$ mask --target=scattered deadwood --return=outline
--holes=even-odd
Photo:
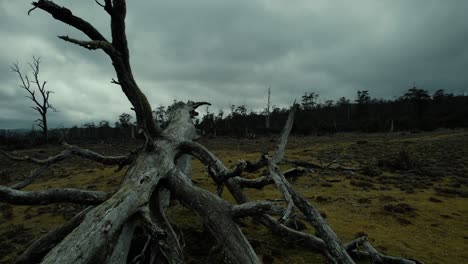
[[[345,244],[344,246],[349,253],[359,259],[367,259],[372,261],[372,263],[393,264],[423,264],[420,261],[412,259],[407,259],[398,257],[388,256],[381,253],[376,250],[372,245],[369,240],[366,236],[362,236],[350,242]]]
[[[73,155],[98,162],[107,165],[115,165],[124,166],[131,163],[133,161],[135,154],[134,152],[124,156],[106,156],[87,149],[83,149],[63,142],[62,144],[67,148],[55,156],[49,157],[45,159],[41,159],[35,158],[28,156],[16,156],[8,153],[2,150],[0,152],[6,157],[14,161],[28,162],[33,163],[39,165],[51,165],[57,163],[73,156]]]
[[[49,263],[184,263],[183,243],[165,214],[173,198],[200,216],[206,229],[216,241],[217,247],[222,249],[224,262],[241,264],[260,263],[259,258],[236,222],[238,217],[251,217],[285,239],[299,241],[309,249],[321,252],[330,263],[354,263],[352,256],[368,255],[375,261],[390,263],[396,259],[403,261],[397,263],[420,263],[416,261],[385,256],[377,252],[367,240],[360,240],[344,245],[315,207],[293,188],[277,165],[283,161],[286,145],[294,120],[294,109],[291,110],[274,155],[264,155],[256,162],[241,161],[230,170],[210,151],[193,140],[196,135],[192,119],[196,114],[196,108],[207,103],[203,102],[176,103],[168,109],[169,125],[163,131],[153,119],[150,105],[134,79],[130,65],[125,28],[126,4],[124,0],[107,0],[98,4],[110,15],[112,40],[108,41],[99,31],[86,21],[74,15],[69,9],[59,6],[52,1],[38,0],[30,11],[40,9],[50,14],[56,19],[84,33],[90,40],[79,40],[66,36],[59,37],[66,41],[88,49],[101,49],[111,58],[117,77],[113,82],[120,86],[136,112],[138,127],[146,139],[144,146],[126,156],[111,157],[64,144],[68,148],[57,155],[43,160],[29,157],[19,157],[3,152],[5,156],[16,161],[33,163],[45,166],[29,176],[26,182],[11,186],[19,189],[38,177],[43,168],[74,155],[109,165],[130,165],[118,190],[113,194],[75,189],[55,189],[25,192],[7,187],[0,187],[0,201],[16,204],[41,204],[55,202],[94,204],[95,208],[89,208],[61,227],[37,241],[19,258],[18,262],[31,260]],[[285,208],[267,201],[251,201],[243,190],[244,186],[259,188],[274,183],[287,204]],[[208,174],[219,187],[218,196],[193,184],[191,178],[191,157],[201,161],[207,168]],[[317,237],[287,227],[283,222],[300,214],[315,228]],[[254,180],[242,178],[243,172],[254,172],[264,167],[268,167],[268,175]],[[138,232],[143,241],[141,248],[131,255],[131,248]],[[232,204],[221,197],[223,188],[230,192],[239,205]],[[275,219],[274,214],[281,214],[281,219]]]
[[[332,170],[353,171],[358,171],[362,169],[360,168],[351,167],[347,166],[343,166],[342,164],[338,164],[337,166],[331,166],[337,162],[333,161],[326,165],[323,165],[323,164],[310,161],[299,160],[283,159],[282,160],[283,163],[291,164],[297,166],[310,169],[328,169]]]

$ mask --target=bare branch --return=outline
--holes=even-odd
[[[12,71],[17,73],[19,78],[20,78],[21,83],[20,87],[26,90],[30,95],[31,96],[25,96],[28,98],[33,101],[36,105],[35,107],[31,107],[42,114],[42,104],[36,99],[34,90],[30,88],[30,82],[28,77],[26,74],[23,78],[23,75],[20,70],[18,63],[14,63],[11,67]]]
[[[139,264],[144,258],[144,256],[146,252],[151,241],[151,236],[149,235],[147,235],[147,239],[141,251],[137,256],[133,258],[132,263],[133,264]]]
[[[103,7],[106,12],[110,15],[112,15],[112,5],[111,0],[104,0],[105,4],[104,5],[102,4],[97,0],[94,1],[100,6]]]
[[[35,5],[34,7],[28,10],[27,14],[30,15],[30,13],[36,9],[37,8]]]
[[[364,258],[369,259],[374,263],[391,264],[422,264],[424,263],[417,260],[411,259],[407,259],[399,257],[388,256],[381,253],[376,250],[370,242],[368,238],[363,236],[345,244],[344,246],[349,253],[354,255],[362,259]],[[359,251],[357,248],[362,247],[365,252]]]
[[[40,0],[36,2],[33,2],[32,5],[36,8],[42,9],[52,15],[55,19],[63,22],[79,30],[88,36],[92,40],[107,41],[101,33],[88,22],[76,16],[74,16],[72,12],[68,9],[64,7],[61,7],[52,1],[44,0]]]
[[[0,149],[0,153],[10,159],[15,161],[28,162],[41,165],[50,165],[61,161],[73,155],[74,155],[91,160],[104,164],[109,165],[115,165],[124,166],[130,163],[133,159],[132,154],[125,156],[105,156],[87,149],[82,149],[75,146],[71,146],[64,142],[63,145],[68,147],[60,153],[54,156],[44,159],[38,159],[27,156],[20,157],[11,155],[4,151]]]
[[[202,217],[211,234],[215,237],[218,243],[223,243],[225,250],[227,262],[236,263],[259,263],[258,258],[253,249],[237,225],[233,221],[231,215],[227,214],[232,206],[226,201],[221,199],[210,192],[195,186],[189,181],[187,177],[177,170],[171,170],[167,178],[168,182],[168,186],[172,194],[185,205],[189,207]]]
[[[122,85],[120,83],[113,78],[112,77],[111,83],[118,85]]]
[[[167,229],[165,224],[164,229],[158,219],[157,215],[150,211],[148,206],[144,206],[140,211],[137,216],[143,226],[152,237],[153,239],[150,251],[151,251],[151,258],[166,259],[161,261],[162,263],[177,264],[184,263],[184,258],[182,249],[183,247],[179,242],[178,238],[173,231],[172,227],[170,227],[171,230]],[[153,199],[157,197],[152,197],[151,202],[155,203],[159,203]]]
[[[330,163],[330,166],[326,167],[320,164],[314,162],[302,160],[297,160],[283,159],[282,162],[285,163],[312,169],[321,169],[326,168],[332,170],[357,171],[362,169],[358,167],[351,167],[340,165],[336,167],[334,166],[332,167]]]
[[[129,155],[121,156],[106,156],[90,150],[88,149],[83,149],[63,142],[62,144],[72,151],[72,154],[91,160],[104,164],[109,165],[116,165],[123,166],[131,163],[133,159],[132,155],[136,154],[134,153],[130,153]]]
[[[25,97],[29,98],[35,105],[30,107],[38,112],[41,116],[40,121],[36,120],[36,122],[39,122],[38,126],[42,129],[42,133],[46,144],[48,143],[48,131],[46,119],[47,112],[50,107],[55,111],[57,111],[49,104],[49,98],[51,91],[48,91],[45,87],[47,82],[45,81],[41,83],[39,80],[40,64],[40,57],[33,57],[32,63],[28,63],[32,71],[33,79],[34,80],[30,81],[27,74],[23,77],[17,62],[10,68],[17,73],[20,79],[21,83],[20,87],[26,90],[30,94]],[[31,83],[35,83],[40,94],[41,98],[36,98],[36,90],[30,87]]]
[[[171,194],[169,190],[161,186],[154,190],[150,198],[149,203],[147,219],[150,220],[150,224],[154,226],[159,226],[163,231],[166,236],[165,236],[163,241],[161,241],[161,246],[158,250],[166,257],[166,259],[172,263],[183,263],[183,248],[176,233],[171,224],[167,218],[165,211],[169,206]]]
[[[231,213],[233,217],[242,217],[260,215],[268,213],[278,213],[283,211],[273,203],[266,201],[252,201],[250,202],[238,205],[234,205],[231,210]]]
[[[240,186],[242,188],[248,188],[261,189],[266,186],[270,184],[274,184],[273,178],[264,176],[258,178],[252,179],[248,179],[237,176],[233,178]]]
[[[284,214],[279,221],[281,222],[287,220],[292,212],[293,211],[294,203],[290,193],[288,191],[289,183],[281,173],[278,168],[277,163],[281,161],[284,156],[284,153],[289,135],[293,125],[294,121],[295,109],[295,101],[293,105],[290,109],[289,115],[285,125],[282,131],[274,158],[268,159],[268,167],[269,173],[271,177],[280,191],[287,203],[287,207]]]
[[[10,188],[14,189],[19,190],[27,186],[32,183],[35,179],[39,177],[46,171],[47,171],[49,165],[45,165],[41,167],[34,170],[30,173],[30,176],[21,182],[14,184],[9,187]]]
[[[261,189],[266,186],[274,183],[273,179],[270,177],[263,176],[258,178],[252,179],[245,178],[238,176],[232,178],[239,184],[241,188],[248,188]],[[299,168],[294,168],[283,172],[282,173],[285,178],[293,178],[305,173],[307,170]]]
[[[316,231],[318,236],[323,240],[331,254],[335,259],[343,261],[339,263],[355,263],[348,254],[339,239],[323,217],[321,215],[318,210],[296,191],[288,185],[286,185],[291,196],[292,196],[294,203],[304,215],[306,220],[313,226]]]
[[[193,156],[202,162],[207,167],[209,172],[215,181],[215,182],[220,184],[225,181],[229,178],[242,175],[243,172],[254,172],[263,167],[267,166],[267,160],[265,154],[258,160],[254,162],[244,161],[240,161],[237,165],[230,169],[229,169],[211,152],[203,146],[198,143],[190,141],[185,142],[181,142],[179,146],[180,154],[188,154]]]
[[[83,190],[70,188],[59,188],[36,191],[22,191],[13,189],[8,187],[0,186],[0,201],[11,204],[22,205],[42,205],[54,203],[72,203],[96,205],[103,202],[109,198],[109,194],[104,192]]]
[[[108,42],[103,40],[99,40],[85,41],[74,39],[67,36],[59,36],[57,37],[63,40],[80,46],[90,50],[94,50],[101,49],[105,51],[106,53],[111,54],[117,54],[117,50],[115,50],[113,46]]]
[[[294,203],[290,193],[289,194],[288,187],[290,188],[289,183],[284,177],[277,166],[274,162],[270,162],[268,166],[269,172],[271,177],[280,191],[286,201],[287,205],[287,207],[285,211],[283,216],[278,220],[281,222],[287,220],[293,211]]]
[[[105,8],[105,5],[101,4],[99,1],[95,0],[96,3],[100,6],[104,8]]]
[[[291,107],[289,113],[288,118],[284,127],[283,127],[277,147],[275,155],[272,160],[275,164],[280,162],[283,159],[286,146],[292,127],[294,123],[295,109],[295,100],[292,107],[291,105]]]
[[[292,229],[278,222],[276,219],[269,215],[265,215],[259,220],[262,224],[271,229],[272,232],[282,237],[298,242],[302,242],[307,248],[320,251],[329,261],[331,263],[337,263],[333,256],[331,256],[323,240],[315,236],[302,232]]]
[[[138,125],[141,128],[145,128],[151,136],[159,136],[162,132],[153,119],[151,108],[146,97],[139,87],[134,79],[130,65],[129,53],[125,30],[126,4],[124,0],[115,0],[111,2],[110,0],[105,0],[105,9],[111,16],[111,22],[112,42],[107,41],[101,33],[93,26],[88,22],[79,17],[73,15],[69,9],[59,6],[52,1],[44,0],[40,0],[31,4],[51,14],[54,18],[67,24],[79,30],[88,36],[93,42],[80,41],[65,37],[61,38],[71,42],[89,48],[94,49],[99,47],[107,53],[111,59],[120,84],[123,91],[135,109]],[[112,43],[110,46],[106,43]]]
[[[191,107],[195,110],[199,107],[204,105],[208,105],[211,106],[211,103],[205,102],[190,102]]]
[[[167,236],[166,232],[160,227],[157,225],[153,215],[150,212],[149,208],[145,205],[140,211],[137,216],[143,225],[152,235],[161,237],[166,236]]]

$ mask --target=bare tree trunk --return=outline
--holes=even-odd
[[[33,263],[42,258],[41,263],[83,264],[88,263],[125,263],[129,256],[129,250],[136,226],[142,228],[146,236],[142,252],[133,258],[132,263],[138,263],[149,257],[145,263],[159,262],[177,264],[184,262],[183,250],[179,239],[165,213],[171,199],[176,199],[201,217],[206,228],[223,251],[224,262],[238,264],[260,264],[259,258],[236,222],[239,217],[252,216],[271,229],[274,233],[305,241],[307,246],[324,254],[331,263],[344,264],[354,264],[351,255],[363,255],[359,249],[361,240],[353,241],[349,244],[342,244],[337,236],[315,207],[294,190],[277,165],[283,160],[287,141],[293,125],[294,111],[292,107],[282,133],[274,156],[263,155],[256,163],[243,161],[229,170],[215,155],[202,146],[194,142],[195,130],[192,119],[196,115],[195,108],[208,103],[202,102],[175,103],[168,112],[169,125],[163,130],[154,122],[148,101],[134,80],[130,65],[125,29],[126,2],[122,0],[104,0],[104,5],[98,2],[111,17],[112,42],[107,41],[90,23],[73,15],[71,11],[50,1],[40,0],[33,3],[34,9],[39,8],[49,13],[55,18],[79,30],[89,37],[91,41],[82,41],[63,36],[59,38],[89,49],[102,49],[112,60],[119,81],[112,81],[119,85],[135,109],[138,125],[145,137],[145,144],[125,156],[107,156],[65,144],[67,149],[56,155],[43,160],[30,157],[17,157],[1,151],[6,157],[19,162],[29,162],[45,166],[54,164],[74,155],[108,165],[129,166],[122,183],[114,193],[107,193],[76,189],[52,189],[27,192],[18,190],[28,185],[41,174],[42,169],[37,170],[27,180],[9,187],[0,186],[0,201],[15,204],[47,204],[61,202],[97,205],[83,212],[72,221],[54,231],[56,235],[48,236],[31,246],[20,260],[24,263]],[[287,207],[283,209],[266,201],[250,201],[242,189],[274,183],[286,201]],[[218,186],[218,196],[193,184],[191,180],[191,156],[200,160],[206,167],[211,177]],[[297,208],[317,231],[318,237],[290,229],[282,223],[292,218]],[[418,262],[401,258],[389,257],[378,253],[368,241],[362,244],[366,254],[376,262],[414,264]],[[258,180],[241,178],[242,172],[254,172],[267,166],[270,175]],[[239,204],[234,205],[220,197],[225,185]],[[275,220],[270,214],[282,213],[280,220]],[[27,253],[37,249],[39,254]]]
[[[271,90],[269,86],[268,89],[268,96],[267,101],[266,116],[265,123],[266,133],[269,134],[270,128],[270,113],[271,101],[270,103]]]
[[[46,144],[48,144],[48,131],[47,116],[44,114],[42,117],[43,131],[43,135],[45,145]]]

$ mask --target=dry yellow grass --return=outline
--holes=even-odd
[[[344,134],[333,137],[292,137],[286,153],[287,158],[327,163],[340,152],[345,164],[351,166],[371,165],[375,167],[379,159],[395,157],[402,148],[407,148],[413,159],[419,161],[431,180],[424,183],[405,181],[405,177],[416,177],[411,173],[380,168],[382,175],[372,176],[336,170],[318,170],[299,177],[292,185],[325,214],[328,222],[343,241],[349,241],[359,233],[366,233],[378,249],[387,254],[415,258],[426,263],[468,263],[468,199],[459,195],[442,195],[433,188],[440,187],[452,187],[463,192],[467,192],[468,168],[468,133],[464,131],[443,131],[428,133],[400,135],[368,134]],[[67,205],[50,205],[46,206],[13,206],[13,216],[9,220],[0,214],[0,248],[5,249],[0,258],[0,263],[11,263],[16,255],[27,246],[26,241],[36,237],[64,222],[64,215],[69,218],[74,211]],[[26,189],[31,190],[52,187],[79,187],[106,191],[110,191],[117,187],[123,175],[123,171],[115,173],[114,169],[97,164],[74,159],[63,164],[54,165],[50,173]],[[305,249],[297,241],[286,241],[271,234],[269,230],[249,219],[244,219],[242,228],[260,256],[275,263],[323,263],[324,259],[319,254]],[[206,262],[216,263],[221,252],[214,252],[208,257],[211,240],[203,231],[203,227],[196,215],[179,205],[174,205],[167,214],[179,230],[183,230],[187,250],[193,263]],[[274,150],[274,143],[266,138],[254,140],[218,139],[202,141],[227,164],[232,165],[240,159],[255,160],[265,151]],[[194,184],[213,191],[217,188],[205,173],[205,169],[199,162],[193,161]],[[247,190],[248,195],[255,200],[274,199],[282,197],[273,186],[269,186],[261,190]],[[23,175],[30,167],[0,159],[0,169]],[[394,213],[384,210],[384,205],[404,203],[415,209],[413,213]],[[353,182],[372,182],[370,187],[351,184]],[[465,183],[455,185],[456,179],[465,179]],[[224,198],[231,201],[232,197],[225,191]],[[46,149],[46,153],[57,153],[56,149]],[[261,175],[260,171],[247,177],[255,177]],[[419,179],[424,179],[425,175],[418,175]],[[283,170],[291,166],[282,165]],[[314,233],[310,228],[305,231]]]

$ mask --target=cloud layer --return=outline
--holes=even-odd
[[[367,89],[373,97],[391,98],[402,93],[415,83],[431,92],[441,88],[458,94],[467,92],[468,85],[468,21],[465,17],[468,2],[463,0],[446,2],[434,0],[358,1],[295,0],[291,2],[258,0],[221,1],[217,0],[179,1],[128,1],[127,30],[133,69],[137,81],[154,107],[169,104],[174,100],[206,100],[214,103],[210,110],[227,109],[230,104],[245,104],[248,109],[258,110],[264,107],[267,86],[271,86],[273,105],[286,106],[306,92],[319,92],[321,100],[336,99],[342,96],[354,98],[357,90]],[[59,40],[56,35],[66,35],[85,39],[82,33],[62,24],[40,10],[36,10],[28,16],[29,3],[21,1],[1,1],[0,6],[0,79],[0,128],[29,128],[37,117],[19,84],[17,76],[9,70],[11,63],[18,61],[23,70],[28,71],[27,63],[33,55],[42,57],[41,78],[48,81],[48,88],[54,91],[51,102],[60,112],[50,114],[50,127],[78,125],[88,121],[115,120],[121,112],[131,112],[130,105],[118,87],[109,82],[115,76],[109,59],[101,51],[89,51]],[[92,0],[80,1],[55,1],[97,26],[105,36],[110,36],[108,15]]]

